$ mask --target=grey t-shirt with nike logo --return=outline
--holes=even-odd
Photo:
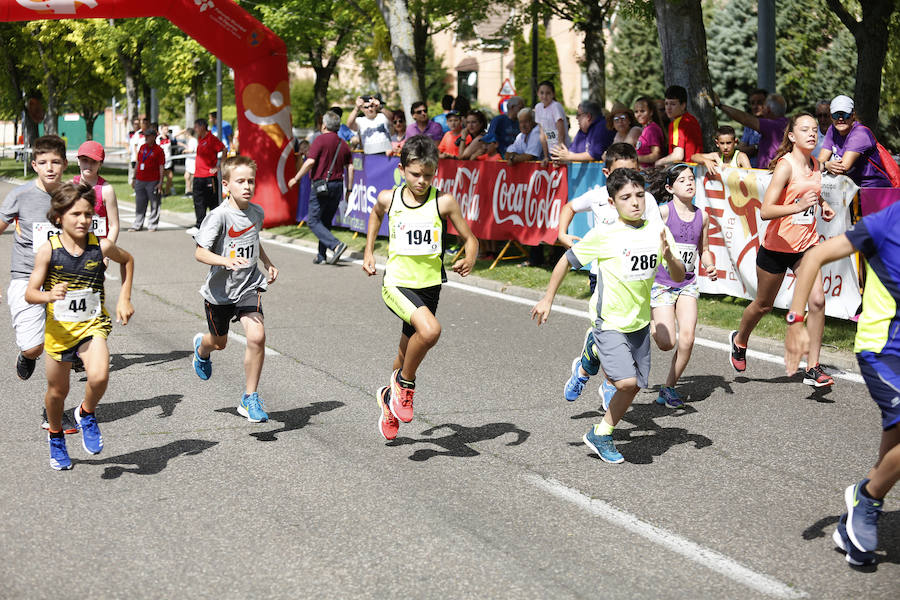
[[[9,193],[0,206],[0,217],[5,223],[10,224],[17,220],[11,262],[11,279],[29,279],[34,267],[34,258],[36,250],[49,239],[49,233],[56,233],[57,229],[51,228],[47,214],[51,205],[50,194],[38,187],[36,181],[32,181],[16,188]],[[33,236],[36,230],[42,239],[34,240]]]
[[[203,221],[195,238],[196,244],[221,256],[246,258],[248,263],[241,268],[230,269],[220,266],[211,266],[204,285],[199,290],[201,295],[212,304],[220,305],[235,304],[248,294],[257,290],[264,291],[267,287],[267,278],[258,267],[259,249],[259,232],[262,227],[264,212],[259,205],[250,203],[244,211],[233,207],[226,200],[207,215]]]

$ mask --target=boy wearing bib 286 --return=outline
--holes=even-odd
[[[477,256],[478,244],[452,195],[441,193],[431,186],[437,167],[439,153],[436,143],[428,136],[418,135],[406,141],[401,152],[399,169],[406,182],[394,190],[380,192],[369,219],[363,269],[370,276],[375,274],[374,244],[385,213],[389,219],[389,248],[382,290],[382,296],[387,307],[404,321],[398,352],[394,360],[390,386],[381,387],[376,395],[379,411],[378,429],[386,440],[396,438],[400,422],[412,421],[416,370],[430,348],[436,344],[442,328],[435,317],[441,286],[446,279],[443,263],[443,243],[444,219],[450,219],[464,243],[464,258],[453,264],[453,270],[464,276],[469,274]]]
[[[608,192],[619,215],[618,221],[607,227],[594,228],[566,252],[554,268],[546,293],[530,312],[533,320],[536,316],[539,325],[547,321],[556,292],[571,267],[578,269],[594,260],[598,260],[599,270],[597,284],[592,297],[590,307],[593,329],[587,336],[580,363],[575,365],[571,378],[578,381],[581,389],[591,375],[597,374],[601,366],[616,389],[602,422],[593,426],[582,440],[606,462],[619,463],[625,460],[612,442],[612,432],[641,388],[647,386],[650,367],[650,294],[658,265],[664,260],[673,281],[681,281],[685,274],[684,263],[672,252],[675,245],[671,232],[660,222],[644,221],[643,216],[645,207],[644,178],[637,170],[622,168],[611,173],[607,181]]]

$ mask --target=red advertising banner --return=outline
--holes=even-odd
[[[475,236],[481,239],[503,241],[513,239],[527,245],[537,245],[542,242],[553,244],[557,238],[560,211],[568,196],[567,170],[565,166],[542,166],[537,163],[522,163],[514,165],[505,162],[485,161],[449,161],[440,161],[433,185],[442,191],[454,195]],[[451,233],[455,232],[448,222]]]

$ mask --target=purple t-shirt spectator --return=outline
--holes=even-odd
[[[636,146],[636,151],[639,156],[644,156],[650,154],[653,146],[659,146],[663,157],[666,153],[666,138],[661,127],[657,123],[650,121],[643,129]],[[653,165],[644,162],[645,168],[648,168]]]
[[[443,129],[440,124],[430,119],[428,120],[425,130],[420,130],[418,124],[414,122],[407,126],[406,137],[408,139],[416,135],[426,135],[432,138],[436,143],[440,143],[444,133]]]
[[[605,120],[601,117],[591,123],[587,132],[583,132],[580,128],[576,134],[569,149],[571,152],[578,153],[588,152],[591,156],[593,160],[600,161],[603,154],[611,143],[615,135],[615,131],[607,129]]]
[[[838,158],[848,151],[860,153],[847,174],[859,187],[892,187],[889,180],[878,169],[884,171],[882,162],[876,147],[876,139],[870,129],[854,121],[847,136],[842,138],[833,125],[828,128],[822,148],[832,151],[833,157]],[[872,165],[870,159],[876,163],[877,167]]]
[[[760,130],[759,129],[760,139],[758,146],[757,163],[759,168],[763,169],[768,168],[770,161],[775,155],[783,139],[784,135],[789,119],[784,117],[773,119],[759,118]]]

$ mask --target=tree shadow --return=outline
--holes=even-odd
[[[146,364],[150,366],[155,366],[179,360],[193,355],[193,351],[181,350],[177,350],[166,353],[150,353],[146,354],[136,353],[111,354],[111,359],[110,372],[124,369],[137,364]]]
[[[633,404],[613,433],[617,448],[629,463],[640,464],[651,464],[654,457],[660,456],[676,445],[688,443],[693,443],[696,449],[702,449],[712,445],[713,441],[708,437],[698,434],[689,433],[687,429],[676,427],[664,427],[656,423],[654,419],[658,417],[678,417],[696,413],[696,409],[688,405],[676,410],[652,402],[648,404]],[[620,428],[622,422],[632,423],[635,427],[628,429]],[[583,440],[568,443],[573,447],[584,446]],[[592,450],[589,456],[601,460]]]
[[[436,426],[421,432],[421,436],[431,436],[439,430],[446,429],[452,432],[442,437],[435,438],[419,439],[404,437],[397,438],[386,444],[391,447],[423,443],[439,446],[443,451],[430,448],[416,450],[408,459],[419,462],[438,456],[455,457],[463,458],[479,456],[479,452],[468,445],[471,444],[501,437],[507,434],[515,435],[516,439],[506,444],[506,446],[515,446],[523,443],[530,437],[530,432],[520,429],[511,423],[492,423],[474,427],[468,427],[451,423]]]
[[[295,408],[290,410],[269,412],[269,422],[282,422],[282,427],[273,430],[256,432],[249,434],[259,441],[266,442],[277,441],[277,434],[301,429],[307,425],[313,416],[343,407],[344,403],[336,401],[327,401],[323,402],[315,402],[308,406]],[[214,412],[231,414],[243,418],[234,406],[218,409]]]
[[[166,468],[170,460],[182,456],[189,456],[196,455],[218,444],[218,442],[195,439],[187,439],[174,441],[159,447],[146,449],[103,459],[73,459],[72,463],[92,465],[108,465],[101,476],[102,479],[114,479],[119,477],[124,473],[132,473],[136,475],[156,475]],[[134,465],[134,468],[127,468],[121,465]]]
[[[878,524],[878,538],[880,550],[875,553],[876,559],[874,564],[862,566],[851,566],[854,570],[868,573],[877,571],[878,565],[882,563],[893,564],[900,564],[900,511],[893,511],[889,512],[883,512]],[[809,541],[825,537],[831,537],[832,526],[840,520],[840,515],[830,515],[820,519],[805,529],[801,534],[802,539]],[[836,547],[834,551],[842,557],[845,553]]]
[[[182,400],[183,396],[179,394],[170,394],[157,396],[143,400],[123,401],[119,402],[101,403],[99,406],[101,417],[101,422],[106,423],[130,417],[144,410],[159,406],[159,411],[158,418],[166,418],[171,416],[174,412],[176,405]]]

